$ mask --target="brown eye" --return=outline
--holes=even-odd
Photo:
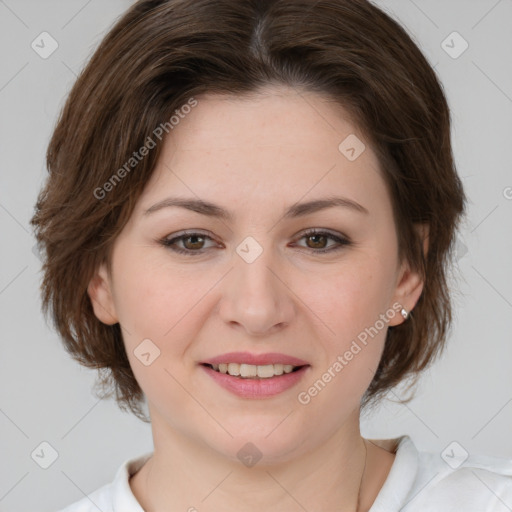
[[[188,255],[202,255],[209,247],[205,247],[205,243],[209,240],[213,242],[213,238],[205,234],[193,232],[183,233],[179,236],[159,240],[159,243],[177,253]]]
[[[302,235],[301,239],[306,239],[306,248],[311,250],[312,253],[322,253],[333,252],[341,249],[345,246],[351,245],[352,243],[349,239],[343,236],[339,236],[326,231],[316,230],[310,230]],[[330,245],[328,245],[329,240],[336,242]],[[301,245],[300,247],[305,247]]]
[[[306,237],[307,239],[308,240],[313,242],[307,247],[314,249],[323,249],[326,247],[327,243],[328,237],[318,234],[314,234]]]
[[[202,244],[203,246],[205,237],[201,236],[193,235],[189,236],[187,236],[180,238],[183,242],[183,244],[186,249],[195,250],[202,249]],[[190,243],[187,242],[190,241]]]

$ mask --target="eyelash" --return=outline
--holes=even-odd
[[[310,229],[302,234],[299,240],[313,236],[318,235],[324,236],[335,241],[340,245],[334,247],[319,249],[308,249],[304,252],[311,252],[315,254],[329,253],[339,251],[344,247],[352,245],[352,243],[348,238],[335,235],[327,231],[316,229]],[[214,240],[212,237],[204,233],[191,231],[187,231],[178,236],[171,238],[164,238],[158,241],[159,243],[177,253],[188,255],[202,255],[206,249],[195,250],[182,249],[175,245],[175,242],[184,239],[196,236],[206,239]]]

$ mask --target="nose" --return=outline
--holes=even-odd
[[[295,314],[294,295],[287,285],[283,271],[272,256],[271,250],[264,250],[255,260],[249,263],[236,253],[234,255],[234,268],[226,277],[219,307],[219,313],[223,321],[235,328],[244,330],[246,334],[254,336],[263,336],[272,334],[284,328],[292,322]]]

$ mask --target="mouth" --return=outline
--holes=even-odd
[[[218,385],[233,394],[244,399],[264,399],[273,397],[293,388],[303,380],[311,367],[309,364],[299,365],[272,364],[256,365],[233,363],[202,363],[198,366]]]
[[[226,353],[201,361],[199,365],[208,377],[212,379],[216,384],[238,397],[246,399],[259,399],[270,398],[291,389],[299,384],[311,370],[311,366],[308,361],[291,355],[275,352],[258,354],[238,351]]]
[[[218,373],[227,375],[241,379],[245,379],[264,380],[287,375],[296,372],[310,365],[301,365],[297,366],[288,364],[277,364],[255,365],[240,363],[222,363],[216,364],[202,363],[200,364]]]

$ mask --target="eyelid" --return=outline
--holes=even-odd
[[[160,239],[156,239],[155,241],[160,244],[178,254],[193,255],[201,255],[205,253],[205,249],[201,249],[196,251],[183,249],[175,246],[174,248],[171,246],[175,245],[174,241],[183,239],[191,236],[198,235],[212,240],[217,243],[216,238],[213,233],[207,230],[197,229],[188,229],[186,230],[180,231],[164,237]]]
[[[295,237],[301,238],[305,236],[310,236],[316,234],[322,234],[329,235],[335,238],[345,239],[347,242],[350,241],[350,238],[341,232],[333,231],[327,228],[307,228],[301,232]]]
[[[342,248],[348,246],[353,245],[353,243],[349,237],[341,233],[335,232],[325,228],[308,228],[298,234],[295,238],[295,240],[300,240],[303,238],[312,236],[317,235],[323,235],[327,237],[336,241],[338,243],[334,247],[322,249],[316,249],[305,248],[308,252],[312,254],[319,253],[319,254],[332,252],[333,253]]]

